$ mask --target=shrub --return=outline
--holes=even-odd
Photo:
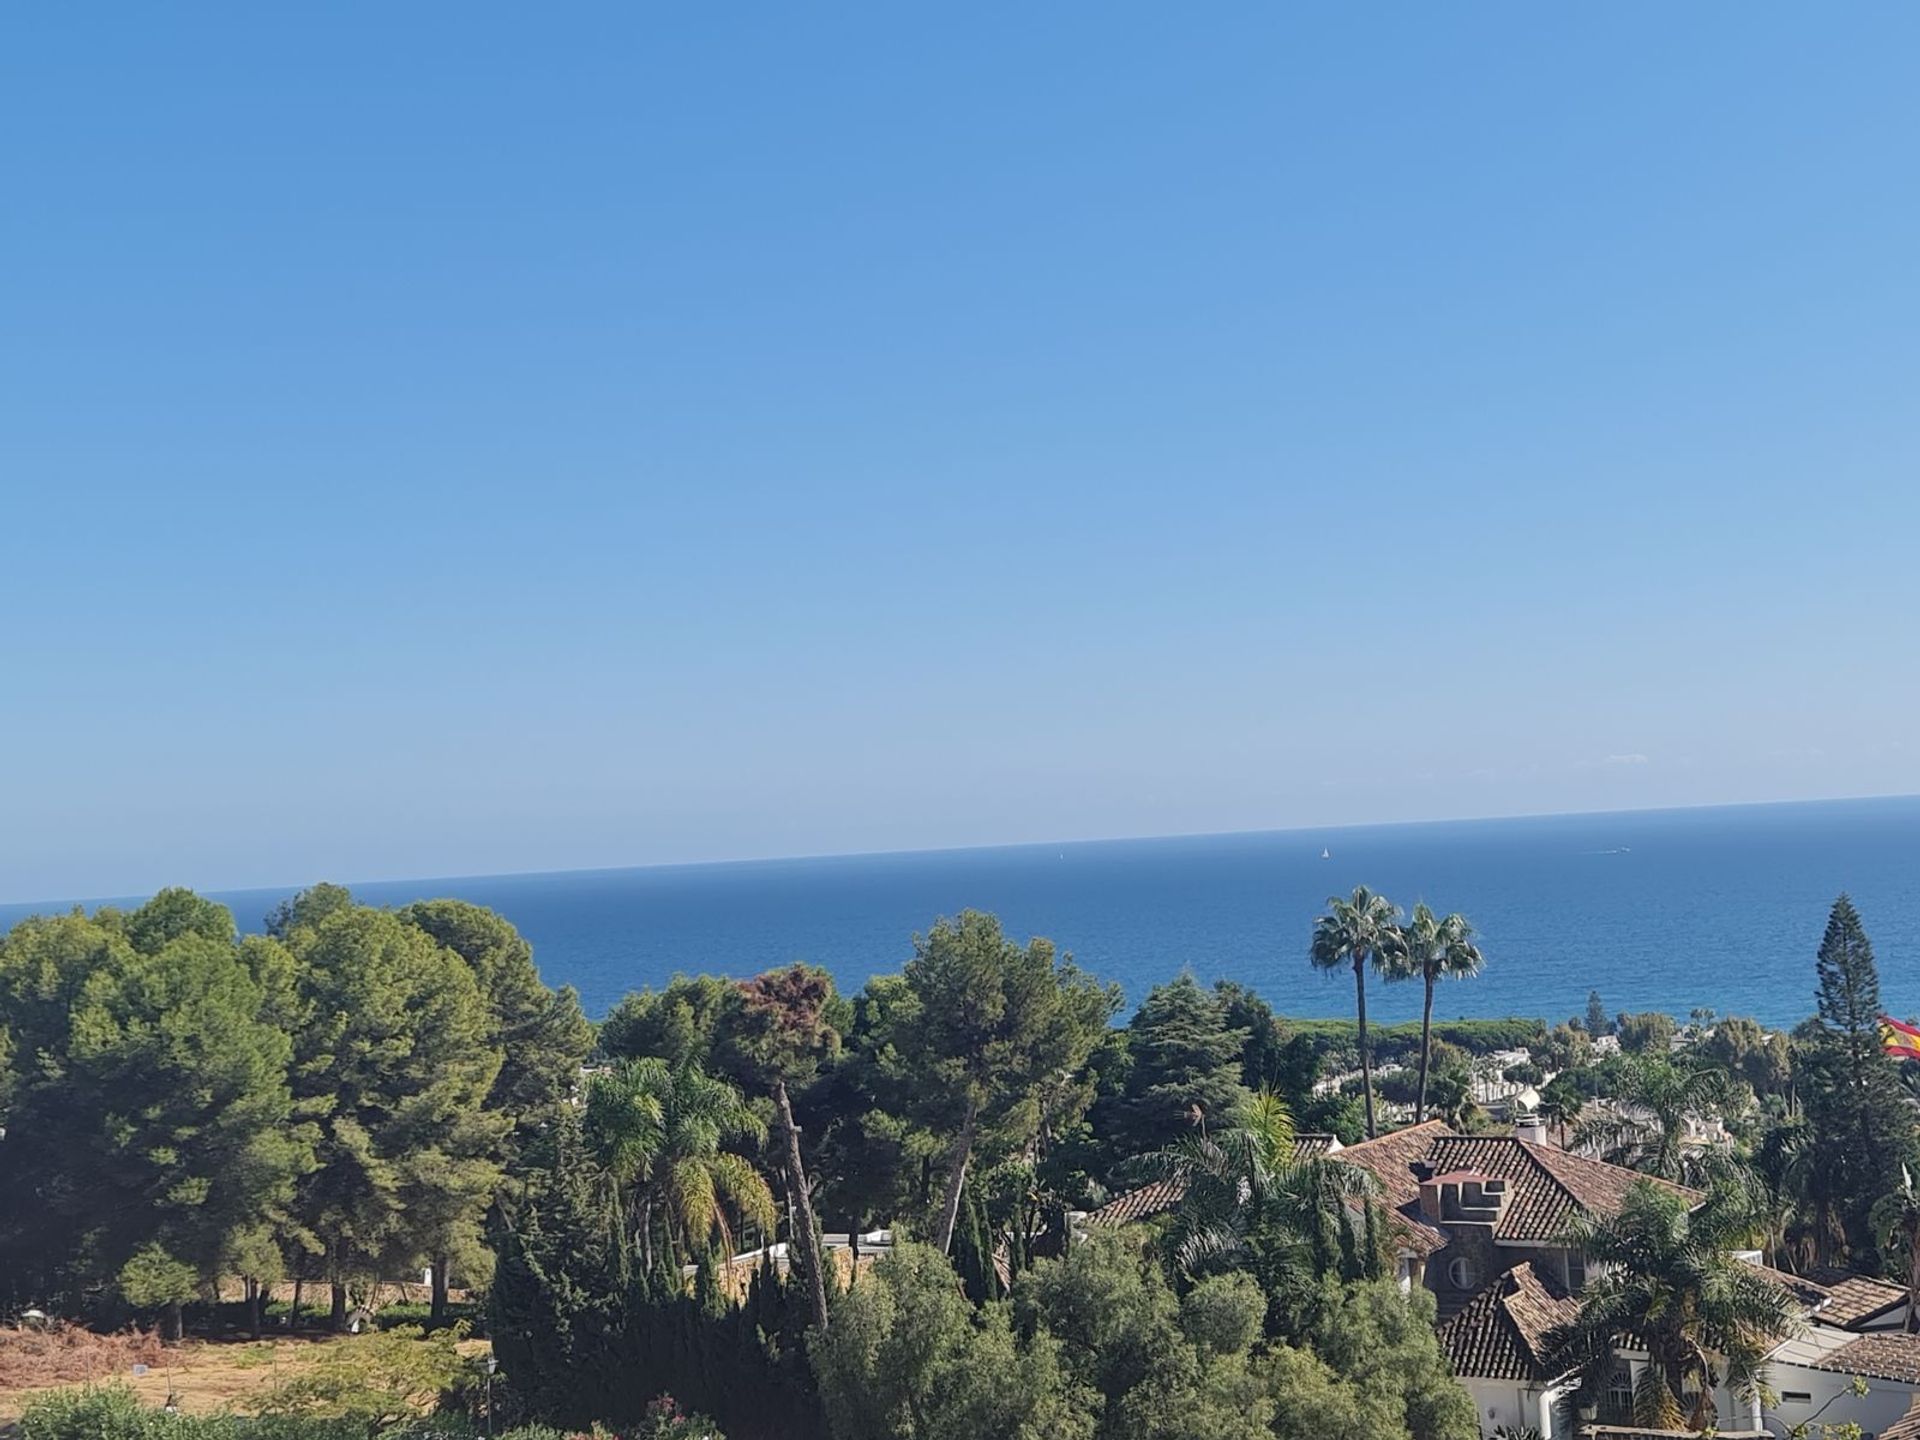
[[[427,1333],[463,1323],[467,1325],[471,1334],[484,1335],[484,1306],[474,1302],[450,1302],[445,1308],[443,1316],[437,1320],[432,1317],[430,1303],[409,1301],[385,1304],[374,1314],[373,1323],[376,1328],[386,1330],[402,1326],[416,1327]]]
[[[457,1327],[426,1336],[417,1328],[399,1327],[330,1344],[315,1367],[281,1384],[257,1402],[261,1417],[304,1417],[355,1422],[366,1433],[376,1433],[420,1418],[429,1412],[438,1396],[455,1382],[463,1367],[455,1343],[465,1332]]]
[[[56,1391],[31,1402],[16,1427],[19,1440],[145,1440],[164,1434],[165,1421],[172,1418],[144,1407],[130,1387],[119,1382]]]
[[[369,1428],[364,1419],[287,1414],[245,1418],[226,1413],[201,1416],[175,1414],[143,1405],[133,1390],[120,1381],[104,1385],[75,1387],[51,1393],[31,1401],[15,1433],[15,1440],[368,1440]],[[642,1427],[616,1434],[594,1431],[605,1440],[724,1440],[717,1428],[697,1418],[683,1415],[666,1400],[655,1428]],[[385,1433],[384,1440],[474,1440],[480,1431],[456,1417],[435,1416],[416,1419]],[[544,1426],[524,1426],[500,1432],[500,1440],[588,1440],[569,1432]]]

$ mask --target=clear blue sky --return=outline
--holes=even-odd
[[[1910,5],[1136,5],[1038,6],[240,5],[43,7],[10,15],[0,56],[0,640],[0,899],[867,849],[1919,790],[1920,257],[1920,10]]]

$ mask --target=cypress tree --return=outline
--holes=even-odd
[[[583,1155],[575,1116],[561,1120],[553,1168],[538,1175],[533,1189],[512,1212],[495,1211],[491,1235],[498,1262],[488,1293],[489,1331],[504,1373],[529,1414],[575,1427],[618,1413],[625,1370],[625,1338],[639,1305],[626,1232],[607,1208],[604,1191]]]
[[[720,1279],[720,1269],[725,1259],[710,1247],[699,1261],[694,1278],[693,1298],[696,1307],[703,1317],[713,1318],[724,1314],[728,1306]]]
[[[993,1275],[991,1259],[976,1191],[970,1184],[963,1194],[952,1254],[952,1262],[961,1279],[963,1289],[971,1301],[978,1305],[993,1298]]]

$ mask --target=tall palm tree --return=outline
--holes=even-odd
[[[1617,1365],[1615,1346],[1623,1335],[1650,1357],[1634,1386],[1631,1422],[1637,1426],[1666,1430],[1705,1430],[1716,1422],[1713,1392],[1722,1383],[1749,1405],[1757,1398],[1768,1353],[1801,1323],[1793,1299],[1765,1273],[1731,1253],[1751,1237],[1757,1219],[1750,1197],[1736,1185],[1717,1185],[1705,1203],[1691,1213],[1683,1196],[1642,1179],[1631,1187],[1617,1215],[1606,1220],[1584,1215],[1572,1223],[1561,1243],[1586,1256],[1589,1276],[1578,1317],[1547,1336],[1550,1364],[1575,1378],[1574,1406],[1597,1405]]]
[[[1400,942],[1390,962],[1389,979],[1420,979],[1424,986],[1419,1074],[1415,1114],[1416,1123],[1427,1118],[1426,1104],[1431,1050],[1431,1021],[1435,988],[1439,980],[1469,978],[1480,973],[1485,959],[1474,941],[1475,932],[1470,922],[1458,912],[1438,918],[1425,903],[1416,903],[1408,923],[1400,929]]]
[[[733,1087],[688,1063],[674,1068],[664,1060],[650,1057],[634,1060],[592,1080],[586,1098],[586,1130],[601,1165],[624,1204],[650,1268],[656,1232],[673,1255],[693,1256],[717,1238],[732,1248],[733,1221],[746,1221],[770,1230],[776,1209],[769,1186],[744,1156],[721,1148],[730,1140],[765,1141],[766,1127]]]
[[[1309,957],[1314,967],[1328,971],[1350,965],[1355,980],[1358,1029],[1358,1048],[1363,1080],[1367,1132],[1370,1139],[1377,1133],[1366,1005],[1365,978],[1368,967],[1387,975],[1401,949],[1400,910],[1388,900],[1360,885],[1347,897],[1329,897],[1328,912],[1315,920]]]
[[[1561,1076],[1557,1076],[1541,1090],[1540,1102],[1535,1114],[1558,1133],[1560,1144],[1565,1147],[1571,1128],[1578,1119],[1584,1104],[1584,1097],[1572,1083]]]
[[[1685,1149],[1688,1118],[1716,1115],[1735,1098],[1733,1088],[1724,1071],[1678,1064],[1663,1057],[1641,1056],[1624,1068],[1609,1111],[1579,1126],[1574,1136],[1577,1149],[1591,1147],[1606,1159],[1670,1181],[1691,1182],[1700,1177],[1704,1166]]]
[[[1811,1126],[1803,1115],[1788,1118],[1770,1127],[1752,1151],[1750,1165],[1763,1197],[1767,1225],[1763,1243],[1769,1265],[1796,1274],[1833,1253],[1844,1243],[1831,1180],[1831,1168],[1824,1160]]]
[[[1903,1254],[1907,1264],[1908,1305],[1904,1329],[1910,1334],[1920,1327],[1920,1264],[1920,1197],[1910,1170],[1904,1163],[1901,1168],[1902,1186],[1875,1203],[1870,1214],[1870,1223],[1875,1242],[1888,1255]]]

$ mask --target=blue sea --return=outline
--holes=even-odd
[[[1435,1008],[1442,1017],[1520,1015],[1560,1019],[1583,1011],[1591,988],[1614,1010],[1663,1010],[1683,1017],[1697,1005],[1789,1024],[1813,1010],[1814,958],[1832,898],[1852,893],[1876,947],[1887,1004],[1898,1014],[1920,1011],[1920,798],[1909,798],[1401,825],[359,884],[355,895],[382,906],[449,894],[498,909],[531,939],[546,979],[576,985],[589,1012],[600,1015],[627,990],[660,983],[678,971],[747,975],[797,958],[828,966],[846,989],[905,963],[916,931],[967,906],[996,912],[1015,936],[1047,935],[1096,975],[1121,983],[1130,1002],[1187,967],[1205,982],[1227,977],[1255,987],[1286,1015],[1335,1017],[1351,1013],[1352,978],[1315,973],[1305,959],[1312,922],[1328,896],[1364,882],[1399,902],[1464,912],[1478,927],[1488,966],[1480,978],[1443,987]],[[1370,986],[1370,1013],[1386,1021],[1418,1015],[1417,988]],[[290,890],[217,893],[249,930]],[[27,914],[66,906],[0,905],[0,928]]]

